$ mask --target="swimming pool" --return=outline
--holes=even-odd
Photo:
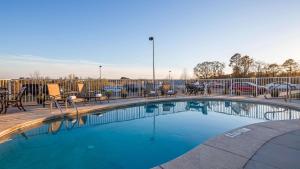
[[[52,121],[30,130],[21,132],[11,137],[11,139],[4,141],[0,144],[0,168],[19,169],[61,169],[65,168],[80,169],[97,169],[101,168],[108,169],[135,169],[150,168],[173,159],[185,153],[208,139],[232,129],[249,124],[271,120],[300,119],[300,112],[281,107],[241,102],[219,101],[195,101],[170,102],[154,103],[107,111],[105,112],[97,112],[76,117],[67,117],[63,119]]]

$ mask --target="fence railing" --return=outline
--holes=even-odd
[[[159,92],[164,89],[170,90],[175,90],[180,95],[184,94],[189,95],[200,94],[211,95],[230,95],[232,96],[237,95],[250,96],[254,97],[263,96],[267,98],[281,98],[296,99],[300,98],[300,77],[272,77],[268,78],[239,78],[217,79],[184,80],[170,80],[168,79],[156,80],[156,88]],[[48,97],[47,83],[58,83],[62,92],[77,91],[78,89],[78,83],[84,83],[84,92],[89,92],[93,91],[99,93],[110,91],[112,100],[127,97],[144,97],[146,92],[153,89],[153,85],[152,80],[136,80],[126,79],[122,80],[102,79],[55,79],[0,79],[0,88],[6,88],[13,98],[15,93],[16,95],[21,88],[22,87],[26,87],[25,95],[23,100],[25,104],[33,104],[42,103],[43,99]]]

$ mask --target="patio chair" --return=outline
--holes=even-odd
[[[86,99],[84,100],[91,101],[89,100],[93,99],[97,102],[98,99],[101,103],[101,101],[105,101],[109,102],[109,97],[107,97],[107,96],[95,91],[88,91],[87,94],[84,90],[84,85],[83,83],[79,83],[77,84],[78,88],[78,94],[76,96],[79,98]]]
[[[47,84],[48,91],[50,99],[50,111],[52,111],[53,103],[57,102],[59,104],[64,104],[66,108],[67,106],[67,97],[61,94],[59,85],[55,83],[51,84]]]
[[[166,94],[169,96],[176,96],[177,92],[178,91],[172,90],[168,90]]]
[[[4,103],[4,113],[8,112],[7,111],[7,109],[10,105],[16,107],[20,110],[26,111],[26,109],[24,108],[22,103],[23,97],[25,93],[26,87],[22,87],[18,93],[11,99],[7,99],[10,97],[8,96],[13,94],[7,94],[4,99],[5,99],[3,105]]]

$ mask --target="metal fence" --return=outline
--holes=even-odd
[[[198,81],[203,84],[208,84],[208,94],[215,95],[235,95],[252,96],[256,97],[259,96],[263,96],[266,98],[279,98],[296,99],[300,98],[300,77],[271,77],[269,78],[242,78],[220,79],[203,79]]]
[[[169,79],[156,80],[156,89],[161,93],[160,91],[165,88],[168,90],[173,90],[177,91],[179,95],[190,95],[195,94],[202,95],[200,94],[209,95],[232,95],[230,96],[238,95],[256,97],[263,96],[266,98],[277,98],[300,99],[300,77],[271,77],[269,78],[239,78],[217,79],[183,80],[167,80]],[[135,80],[127,79],[121,80],[101,79],[71,79],[73,80],[65,79],[4,79],[0,81],[0,88],[6,88],[11,95],[10,97],[14,97],[22,87],[26,87],[24,102],[26,104],[34,104],[41,103],[41,99],[48,98],[47,84],[52,83],[58,83],[62,92],[78,91],[78,83],[84,83],[84,92],[90,92],[101,93],[109,91],[112,99],[118,99],[126,97],[128,98],[137,97],[144,97],[146,92],[153,89],[153,85],[152,80]],[[198,92],[189,92],[187,85],[192,86]]]

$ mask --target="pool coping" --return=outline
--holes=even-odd
[[[197,146],[186,153],[170,161],[153,168],[167,169],[170,168],[174,169],[185,168],[193,169],[200,168],[214,169],[225,168],[232,169],[236,168],[239,169],[243,168],[259,148],[272,139],[276,137],[292,131],[300,129],[300,120],[288,120],[284,121],[271,121],[253,124],[235,129],[210,139],[204,143]],[[96,111],[106,111],[118,108],[123,108],[131,106],[161,102],[196,100],[210,100],[233,101],[262,104],[285,107],[300,111],[300,104],[283,102],[271,100],[264,100],[256,98],[210,96],[190,96],[188,97],[175,97],[152,99],[139,99],[127,102],[122,102],[104,105],[100,107],[96,106],[87,109],[83,108],[79,110],[79,114],[87,114]],[[66,116],[72,116],[76,114],[76,112],[72,111],[61,114],[54,114],[49,117],[45,117],[27,121],[13,126],[0,132],[0,140],[3,139],[8,138],[13,134],[20,132],[25,129],[29,128],[33,128],[48,121],[54,120]],[[234,137],[228,137],[228,134],[237,132],[244,129],[248,129],[248,132],[244,132]],[[248,146],[242,146],[247,142]]]

